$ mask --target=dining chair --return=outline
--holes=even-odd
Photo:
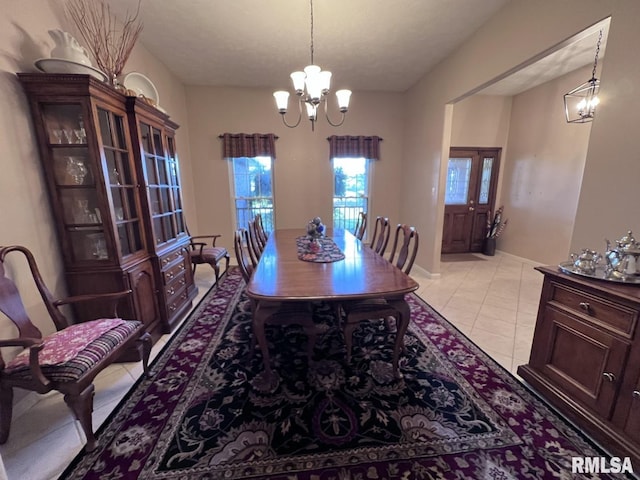
[[[219,234],[191,236],[187,227],[186,232],[190,237],[190,246],[189,253],[192,266],[192,272],[194,275],[198,264],[209,264],[214,270],[216,284],[220,276],[220,268],[219,264],[224,258],[225,262],[225,272],[229,266],[230,257],[229,253],[225,247],[216,246],[216,240],[222,236]],[[201,240],[207,240],[206,242]]]
[[[414,227],[404,224],[398,224],[396,228],[395,236],[389,261],[393,264],[396,257],[396,251],[398,256],[395,262],[396,267],[402,270],[408,275],[412,268],[417,254],[419,243],[419,236],[417,231]]]
[[[376,219],[373,235],[371,241],[370,246],[375,252],[381,256],[383,256],[389,241],[391,227],[390,226],[388,217],[377,216]]]
[[[311,362],[317,337],[317,329],[313,319],[311,303],[307,302],[271,302],[251,300],[252,323],[253,335],[251,341],[250,353],[254,351],[257,343],[262,353],[265,371],[269,377],[273,374],[271,367],[265,329],[266,325],[282,326],[289,325],[300,325],[307,336],[307,359]],[[255,269],[251,262],[248,251],[243,244],[248,238],[245,229],[238,229],[234,235],[234,247],[237,261],[244,279],[248,284]]]
[[[265,231],[261,214],[256,214],[254,218],[256,226],[256,231],[259,237],[259,239],[263,247],[263,249],[266,244],[268,239],[268,235]]]
[[[15,324],[17,334],[15,338],[0,340],[0,347],[22,347],[21,351],[10,360],[0,357],[0,444],[8,440],[11,425],[14,387],[43,394],[55,390],[64,394],[64,400],[80,424],[86,438],[85,451],[92,451],[97,447],[97,442],[92,426],[93,401],[95,389],[93,382],[95,377],[109,365],[132,353],[142,361],[144,374],[149,376],[148,361],[151,349],[151,336],[145,330],[145,324],[136,320],[124,320],[117,317],[116,306],[119,301],[131,294],[130,290],[121,292],[80,295],[56,300],[44,283],[33,255],[26,247],[15,245],[0,248],[0,312]],[[56,331],[45,337],[32,321],[25,309],[20,293],[14,281],[5,275],[5,260],[10,254],[17,262],[20,257],[11,254],[18,251],[25,257],[36,287],[39,292],[50,319]],[[87,301],[100,302],[106,315],[102,318],[74,323],[65,317],[59,307]],[[43,327],[47,321],[37,318],[37,324]],[[9,267],[17,267],[19,263],[11,263]]]
[[[385,321],[391,317],[396,320],[396,327],[402,323],[398,317],[403,314],[394,304],[393,299],[381,298],[370,299],[343,303],[341,306],[344,313],[343,331],[345,340],[347,363],[351,361],[353,338],[353,333],[362,321],[385,319]],[[392,252],[389,260],[392,264],[395,258],[395,266],[408,275],[414,263],[419,244],[419,236],[416,228],[403,224],[399,224],[396,229]],[[400,353],[399,349],[404,349],[404,340],[394,344],[394,362],[397,366],[397,359]],[[396,328],[396,335],[404,336],[404,332],[400,328]]]
[[[234,249],[238,265],[245,283],[249,283],[255,267],[255,265],[252,260],[248,251],[251,247],[249,243],[249,236],[246,229],[237,229],[234,234]],[[246,242],[247,247],[244,246]]]
[[[253,252],[256,258],[259,259],[261,256],[264,249],[265,243],[263,243],[260,233],[259,233],[257,224],[255,219],[248,222],[248,235],[250,242],[248,246]]]
[[[353,233],[358,239],[362,241],[364,237],[366,229],[367,223],[367,212],[360,212],[357,220],[355,228]]]

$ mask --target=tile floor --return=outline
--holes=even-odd
[[[508,370],[515,374],[517,365],[527,363],[543,276],[534,270],[535,263],[498,252],[493,258],[480,255],[457,255],[442,257],[449,260],[442,263],[442,273],[439,278],[429,279],[415,268],[411,275],[420,283],[419,295]],[[82,448],[84,436],[65,405],[60,394],[52,392],[45,395],[29,394],[21,399],[14,408],[11,434],[8,442],[0,447],[0,454],[9,480],[47,480],[57,478]],[[113,365],[97,376],[93,419],[95,430],[104,421],[142,372],[140,363]],[[213,283],[213,271],[201,267],[195,275],[199,293],[194,306]],[[154,345],[152,358],[162,349],[171,335],[165,335]]]

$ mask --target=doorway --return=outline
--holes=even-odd
[[[487,225],[491,211],[495,211],[495,203],[501,148],[474,148],[450,147],[445,188],[445,202],[442,249],[441,253],[457,253],[478,252],[482,251]]]

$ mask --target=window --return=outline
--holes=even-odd
[[[268,233],[274,230],[272,167],[272,157],[239,157],[230,159],[232,179],[232,190],[235,200],[234,204],[235,210],[236,228],[248,228],[248,224],[257,214],[261,214],[264,228]]]
[[[359,213],[368,211],[369,183],[369,160],[363,157],[358,158],[333,158],[334,185],[333,208],[333,228],[354,231]]]

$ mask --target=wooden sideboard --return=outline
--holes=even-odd
[[[640,311],[640,286],[605,281],[564,273],[557,267],[536,267],[544,276],[543,286],[529,363],[518,368],[518,373],[532,388],[607,450],[612,456],[631,457],[634,465],[640,466],[640,334],[638,330]]]

